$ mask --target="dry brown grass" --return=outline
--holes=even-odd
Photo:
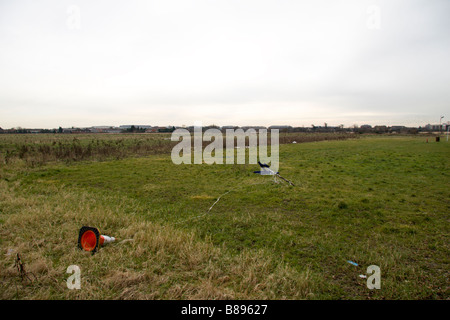
[[[170,134],[50,134],[5,134],[0,136],[0,164],[8,165],[18,160],[24,161],[27,166],[40,166],[50,162],[63,161],[69,162],[89,160],[100,161],[152,155],[159,154],[169,154],[177,143],[170,141]],[[283,144],[311,142],[330,140],[342,140],[354,138],[358,138],[358,135],[346,133],[280,133],[279,143]],[[203,141],[202,145],[203,149],[212,142]],[[224,136],[222,145],[226,146],[226,140]],[[248,136],[245,142],[248,146]],[[269,137],[267,143],[272,143]],[[235,145],[237,145],[237,138],[235,138]]]
[[[21,185],[0,181],[0,245],[1,251],[0,276],[1,280],[0,299],[298,299],[305,298],[310,294],[308,274],[295,271],[275,261],[264,251],[244,251],[237,255],[230,254],[225,245],[218,247],[207,240],[199,240],[195,234],[154,223],[132,214],[123,214],[125,207],[129,210],[138,205],[130,200],[109,196],[91,198],[90,194],[50,185],[44,190],[22,189]],[[84,224],[98,227],[102,233],[117,237],[117,242],[103,247],[94,256],[77,248],[78,229]],[[69,290],[65,282],[70,275],[66,271],[69,265],[78,265],[81,269],[81,290]],[[20,253],[26,270],[35,275],[36,279],[22,281],[14,267],[15,253]],[[134,239],[130,241],[120,242],[125,239]]]

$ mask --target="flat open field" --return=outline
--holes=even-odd
[[[124,135],[70,136],[70,144],[65,135],[2,135],[0,139],[0,299],[449,299],[450,144],[443,139],[438,143],[431,138],[410,136],[376,136],[280,145],[280,174],[295,183],[293,187],[272,177],[256,175],[257,165],[174,165],[170,157],[170,135]],[[117,242],[102,247],[94,256],[77,248],[78,231],[82,225],[97,226],[103,234],[117,237]],[[381,269],[381,289],[367,289],[367,279],[360,278],[371,264]],[[67,269],[72,264],[81,268],[81,290],[67,289]],[[31,279],[22,281],[14,264],[18,252]]]

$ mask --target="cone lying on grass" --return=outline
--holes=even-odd
[[[84,226],[79,230],[78,245],[80,249],[94,253],[98,250],[99,247],[105,244],[113,242],[116,240],[114,237],[110,237],[105,235],[101,235],[98,229],[92,227]]]

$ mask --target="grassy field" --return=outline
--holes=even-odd
[[[19,157],[20,143],[4,135],[0,148],[3,153],[0,174],[0,222],[1,276],[0,298],[5,299],[448,299],[449,277],[450,143],[443,141],[426,143],[424,137],[405,136],[401,137],[375,136],[349,140],[286,144],[280,146],[280,174],[295,183],[294,187],[272,177],[255,175],[256,165],[174,165],[165,149],[152,154],[151,147],[131,158],[132,148],[119,157],[112,154],[101,161],[87,157],[81,161],[55,161],[56,153],[44,161],[32,162],[30,156]],[[117,237],[119,241],[101,248],[95,256],[77,249],[78,229],[84,225],[97,226],[103,234]],[[381,290],[369,290],[361,276],[369,265],[378,265],[381,271]],[[66,268],[77,264],[81,269],[81,290],[68,290]],[[27,271],[35,275],[31,280],[21,280],[14,266],[16,253],[20,253]],[[136,146],[136,136],[104,135],[105,144],[111,144],[120,139],[122,145]],[[161,147],[166,135],[147,144]],[[30,146],[41,136],[26,135]],[[58,142],[45,141],[56,149]],[[350,265],[347,260],[355,261],[359,266]]]

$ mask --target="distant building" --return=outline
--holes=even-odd
[[[372,126],[367,124],[364,124],[359,127],[360,128],[355,128],[355,132],[357,132],[361,134],[362,133],[368,133],[372,132]]]
[[[122,131],[122,129],[118,128],[109,128],[111,129],[107,129],[106,128],[105,133],[115,133],[113,134],[117,133],[121,133]]]
[[[387,126],[383,125],[378,125],[374,126],[374,129],[373,129],[375,133],[386,133],[388,130]]]
[[[442,125],[436,124],[428,124],[423,128],[427,131],[439,131],[441,129],[443,131],[447,130],[448,122],[447,124],[443,123]]]
[[[72,131],[74,133],[86,132],[85,130],[90,130],[87,132],[95,133],[121,133],[122,131],[122,129],[117,127],[107,126],[95,126],[85,129],[73,128]]]
[[[78,133],[78,134],[81,133],[90,133],[92,132],[91,128],[74,128],[72,129],[72,133],[75,133],[73,134]]]
[[[148,129],[152,128],[152,126],[150,125],[120,125],[119,129],[130,129],[134,126],[135,128]]]
[[[391,132],[400,132],[405,130],[407,128],[404,126],[391,126],[390,129]]]

